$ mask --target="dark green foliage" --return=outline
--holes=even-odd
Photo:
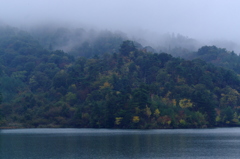
[[[192,101],[197,104],[195,104],[194,109],[198,110],[199,111],[207,116],[207,120],[211,126],[214,126],[215,124],[215,117],[216,119],[215,109],[217,105],[216,106],[216,102],[214,98],[214,95],[207,89],[206,88],[204,84],[196,84],[194,88],[195,90],[192,95]]]
[[[203,60],[207,62],[213,63],[214,65],[219,66],[230,69],[238,73],[240,73],[240,68],[239,70],[240,64],[240,59],[239,55],[238,55],[232,51],[233,52],[230,52],[223,48],[218,48],[215,46],[204,46],[197,51],[198,52],[193,53],[189,53],[183,56],[185,58],[190,59],[194,59],[198,58]]]
[[[139,44],[131,41],[124,41],[120,44],[121,39],[109,33],[98,36],[95,40],[81,41],[80,46],[72,50],[75,56],[85,55],[75,60],[72,56],[60,50],[53,51],[56,46],[72,40],[67,38],[71,31],[64,29],[60,29],[41,43],[48,45],[52,42],[51,50],[44,50],[29,34],[10,28],[0,28],[4,36],[0,38],[0,86],[2,94],[2,103],[0,107],[2,120],[0,124],[7,126],[14,123],[23,127],[83,127],[106,128],[195,128],[219,126],[239,126],[240,107],[240,80],[234,69],[238,66],[237,55],[213,46],[200,48],[196,55],[201,57],[213,65],[199,59],[187,60],[173,57],[166,53],[150,53]],[[234,59],[235,67],[230,63],[221,63],[230,59]],[[231,70],[218,67],[212,64],[228,66]],[[79,29],[76,36],[82,36],[85,32]],[[223,55],[231,57],[224,60]],[[51,42],[50,37],[54,37]],[[116,50],[120,47],[119,52]]]
[[[124,40],[120,47],[120,50],[119,50],[122,55],[127,56],[129,55],[129,53],[136,50],[136,48],[133,42],[133,41],[126,40],[125,42]]]
[[[133,103],[132,103],[134,106],[140,108],[138,109],[143,109],[149,104],[148,101],[148,93],[146,89],[142,86],[140,86],[140,87],[134,90],[133,89],[132,95],[133,93],[133,97],[132,99]]]

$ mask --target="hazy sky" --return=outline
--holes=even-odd
[[[109,29],[126,31],[133,30],[139,30],[162,33],[178,33],[192,38],[215,39],[223,38],[227,40],[240,40],[239,36],[240,32],[240,20],[237,18],[240,14],[240,0],[157,0],[0,0],[0,21],[12,25],[27,26],[35,24],[42,24],[50,22],[60,22],[66,24],[72,24],[81,26],[82,24],[99,27],[101,29]]]

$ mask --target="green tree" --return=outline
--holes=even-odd
[[[206,114],[207,116],[207,121],[208,121],[210,126],[214,126],[215,125],[216,111],[215,113],[216,102],[213,93],[206,89],[205,85],[201,84],[197,84],[196,86],[195,84],[195,92],[194,90],[192,100],[195,105],[194,109],[198,109],[196,110],[199,111],[203,114]]]
[[[68,74],[63,70],[62,70],[57,73],[56,74],[53,79],[53,83],[52,83],[54,88],[64,87],[64,89],[67,85],[67,80]]]
[[[1,108],[3,107],[0,106],[0,127],[2,123],[2,109]],[[0,92],[0,105],[2,103],[2,94]]]
[[[149,104],[148,100],[148,96],[147,91],[145,88],[139,88],[135,90],[134,89],[133,96],[133,100],[132,98],[133,104],[137,107],[139,107],[139,109],[145,109],[148,104]]]
[[[124,40],[120,47],[120,50],[119,50],[122,55],[127,56],[128,56],[130,52],[135,51],[136,51],[136,48],[133,42],[133,41],[126,40],[125,42]]]

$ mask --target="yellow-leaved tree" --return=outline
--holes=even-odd
[[[193,104],[190,99],[189,99],[183,98],[185,99],[181,99],[179,102],[179,106],[182,108],[188,108],[193,106]]]
[[[154,116],[157,117],[159,117],[160,113],[159,109],[156,109],[154,112]]]
[[[115,119],[115,123],[116,125],[120,125],[123,118],[124,117],[116,117]]]
[[[151,110],[147,105],[145,110],[147,111],[145,112],[149,119],[152,113]]]
[[[139,116],[133,116],[132,122],[133,121],[134,123],[138,123],[140,120]]]

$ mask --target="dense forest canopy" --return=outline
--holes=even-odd
[[[35,34],[22,31],[16,28],[6,27],[0,27],[0,87],[2,95],[2,103],[0,107],[0,126],[5,127],[81,127],[104,128],[194,128],[222,126],[238,126],[240,115],[240,89],[239,66],[240,58],[237,54],[215,46],[204,46],[195,52],[186,51],[182,58],[174,57],[167,53],[156,53],[150,46],[144,47],[138,42],[132,41],[121,35],[109,32],[93,33],[95,38],[89,40],[86,36],[90,34],[80,28],[73,32],[65,29],[37,32]],[[54,48],[61,47],[68,47],[68,53]],[[175,55],[179,55],[178,51],[183,53],[182,49],[175,49]]]
[[[200,48],[199,48],[197,52],[192,53],[183,55],[184,58],[189,59],[194,59],[198,58],[203,60],[207,62],[213,63],[214,65],[219,66],[230,69],[234,71],[239,74],[240,74],[240,57],[233,51],[228,51],[224,48],[218,48],[215,46],[204,46]]]

